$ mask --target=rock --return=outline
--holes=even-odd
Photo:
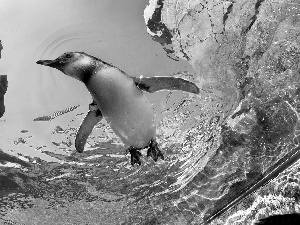
[[[7,75],[0,75],[0,118],[2,117],[5,112],[4,97],[5,94],[7,90],[8,83],[7,79]]]
[[[1,57],[1,51],[3,48],[3,46],[1,40],[0,41],[0,59]]]
[[[180,199],[176,202],[187,215],[188,224],[199,224],[203,219],[207,222],[221,215],[227,209],[232,206],[232,201],[237,199],[245,193],[250,194],[253,187],[258,183],[262,185],[283,171],[300,157],[298,148],[300,142],[299,133],[300,123],[299,119],[300,105],[299,93],[300,69],[300,4],[298,0],[247,0],[225,1],[219,0],[213,1],[195,0],[191,1],[181,0],[150,0],[150,4],[145,11],[145,20],[149,34],[162,45],[168,54],[172,53],[174,57],[186,60],[192,65],[195,71],[195,79],[201,91],[197,104],[203,106],[197,115],[208,115],[212,118],[217,115],[223,115],[217,125],[211,130],[221,129],[220,134],[214,133],[212,139],[221,140],[218,146],[209,147],[207,152],[214,152],[198,172],[193,171],[194,176],[186,186],[180,190]]]

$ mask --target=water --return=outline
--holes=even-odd
[[[193,71],[189,64],[182,61],[176,62],[167,57],[159,44],[155,43],[146,32],[143,16],[147,1],[132,1],[128,2],[116,1],[103,1],[99,3],[95,1],[66,1],[62,3],[58,1],[31,1],[27,3],[20,1],[1,1],[1,39],[3,44],[2,57],[0,62],[1,74],[7,74],[9,84],[8,91],[5,97],[6,113],[1,119],[1,145],[3,164],[1,168],[3,184],[1,194],[2,199],[1,204],[2,222],[11,220],[19,224],[50,224],[54,221],[58,224],[119,224],[126,221],[138,223],[134,209],[146,203],[135,203],[134,201],[147,196],[147,192],[141,190],[148,188],[148,197],[169,191],[167,187],[177,179],[172,177],[179,171],[178,165],[185,161],[186,153],[181,150],[180,142],[173,142],[172,129],[158,131],[158,139],[167,157],[166,161],[160,161],[156,164],[150,160],[143,158],[143,167],[131,167],[123,145],[104,120],[95,129],[88,143],[87,150],[82,154],[75,153],[74,144],[76,132],[87,111],[91,98],[85,87],[80,83],[55,71],[35,64],[36,60],[55,58],[65,51],[82,51],[98,57],[115,65],[133,76],[157,76],[168,75],[180,70]],[[151,100],[160,121],[159,115],[168,108],[173,107],[173,101],[180,102],[177,97],[188,98],[188,94],[162,92],[146,96]],[[47,121],[34,121],[37,117],[51,116],[54,112],[79,105],[79,107],[70,112]],[[174,127],[171,114],[166,122]],[[139,210],[138,217],[143,220],[144,214]],[[160,185],[166,186],[162,191]],[[174,189],[181,188],[174,185]],[[174,147],[168,147],[172,143]]]
[[[175,61],[168,57],[159,44],[153,41],[147,31],[142,14],[149,0],[110,1],[43,1],[33,0],[29,2],[0,0],[1,39],[4,47],[1,53],[0,74],[8,74],[8,91],[5,97],[6,113],[0,120],[0,166],[0,223],[5,224],[179,224],[199,224],[203,217],[207,218],[230,204],[231,200],[249,190],[258,182],[264,183],[267,177],[274,177],[273,167],[286,168],[277,162],[280,158],[284,161],[298,152],[296,142],[298,131],[297,90],[287,88],[285,94],[265,102],[254,94],[242,98],[230,71],[219,77],[208,73],[200,79],[201,62],[192,62],[193,67],[184,60]],[[103,119],[93,131],[83,153],[76,153],[74,145],[76,133],[92,101],[84,85],[56,70],[38,65],[34,62],[41,59],[53,59],[67,51],[82,51],[107,61],[133,76],[165,76],[181,71],[187,71],[175,75],[196,82],[201,89],[200,95],[167,91],[146,95],[153,106],[156,115],[157,131],[157,141],[166,158],[155,163],[142,150],[142,166],[131,167],[129,155],[125,154],[125,147]],[[218,51],[226,56],[229,43]],[[216,64],[227,64],[227,57]],[[271,122],[267,125],[261,113]]]

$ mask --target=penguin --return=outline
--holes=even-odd
[[[76,136],[75,143],[75,148],[79,153],[83,152],[85,143],[93,128],[102,118],[105,118],[112,129],[125,145],[131,156],[131,166],[136,164],[141,165],[140,159],[141,155],[140,150],[147,148],[147,157],[151,156],[155,162],[160,158],[164,161],[164,156],[158,147],[158,144],[155,138],[156,129],[154,121],[154,112],[151,105],[143,92],[144,91],[151,93],[162,90],[179,90],[199,94],[199,88],[193,83],[180,78],[168,77],[133,77],[116,67],[95,57],[82,52],[67,52],[53,60],[40,60],[35,63],[55,68],[67,75],[84,83],[92,97],[93,101],[89,106],[89,111],[81,124]]]

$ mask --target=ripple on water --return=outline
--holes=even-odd
[[[211,118],[204,110],[203,103],[199,97],[183,93],[173,98],[173,92],[164,99],[165,110],[158,116],[159,120],[157,138],[166,157],[165,161],[160,160],[156,163],[144,156],[142,160],[143,166],[136,168],[131,167],[128,155],[125,157],[125,149],[108,125],[104,120],[99,123],[93,132],[87,143],[87,150],[80,154],[74,152],[74,137],[78,129],[78,122],[82,117],[82,113],[77,113],[76,118],[68,121],[67,126],[61,125],[54,128],[50,138],[52,142],[64,155],[56,151],[42,149],[43,153],[59,160],[58,164],[36,159],[30,160],[35,168],[26,173],[30,177],[22,179],[22,188],[35,197],[35,206],[40,205],[36,201],[53,201],[51,207],[69,207],[69,202],[85,201],[79,205],[91,202],[99,203],[107,200],[98,193],[106,193],[118,199],[109,201],[114,202],[121,201],[128,204],[129,215],[135,218],[134,208],[143,211],[151,217],[149,213],[150,208],[165,207],[171,207],[178,198],[178,192],[186,186],[203,168],[212,153],[207,150],[218,147],[217,137],[219,132],[216,128],[220,122],[220,117]],[[203,116],[195,117],[195,111],[203,110]],[[20,184],[20,179],[12,175],[11,180],[18,179]],[[150,206],[145,203],[150,200],[152,202]],[[11,214],[6,214],[6,218],[10,218]],[[165,196],[173,197],[167,200]],[[19,145],[26,144],[20,141]],[[137,222],[138,218],[133,220]]]

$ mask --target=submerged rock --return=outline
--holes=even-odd
[[[3,46],[1,40],[0,41],[0,59],[1,57],[1,52],[3,48]]]
[[[219,115],[219,122],[205,127],[201,118],[193,120],[194,124],[186,129],[185,136],[180,136],[184,143],[192,138],[188,136],[193,127],[198,127],[197,133],[210,135],[209,142],[213,141],[217,144],[207,146],[206,150],[208,154],[202,152],[202,156],[197,157],[197,163],[191,161],[191,156],[181,169],[190,168],[194,169],[193,173],[182,172],[186,177],[180,181],[185,183],[179,189],[173,190],[180,196],[175,204],[180,210],[189,224],[197,224],[203,220],[208,222],[223,213],[227,209],[233,206],[232,201],[245,193],[249,194],[276,176],[299,158],[299,124],[300,101],[299,97],[300,65],[300,4],[298,0],[247,0],[225,1],[219,0],[213,1],[195,0],[191,1],[179,0],[150,0],[150,4],[145,11],[145,16],[148,32],[153,38],[161,44],[168,54],[173,53],[173,58],[186,60],[194,67],[197,84],[201,90],[200,97],[189,104],[184,105],[188,110],[195,109],[195,104],[200,105],[192,117],[213,118]],[[203,135],[193,142],[203,146]],[[186,152],[196,158],[196,151]],[[181,115],[178,110],[173,112],[175,117]],[[209,159],[204,161],[200,159],[208,155]],[[297,199],[293,204],[300,205]]]
[[[5,111],[4,98],[4,96],[7,90],[8,83],[7,79],[7,75],[0,75],[0,118],[4,115]]]

